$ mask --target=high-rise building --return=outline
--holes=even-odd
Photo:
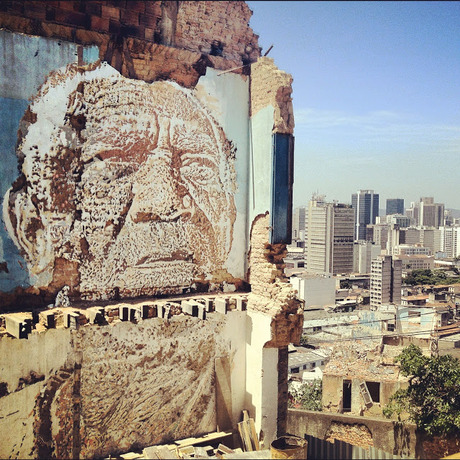
[[[361,190],[352,195],[352,206],[355,211],[355,228],[354,237],[358,240],[366,240],[366,226],[369,224],[375,224],[376,218],[379,214],[379,195],[375,194],[373,190]]]
[[[390,224],[386,223],[373,224],[375,225],[370,224],[367,226],[366,237],[366,241],[372,241],[382,249],[385,250],[387,246],[389,229],[390,229]]]
[[[294,209],[293,213],[292,226],[292,243],[294,244],[305,241],[305,220],[306,206],[301,206],[303,207],[298,207]]]
[[[437,252],[441,251],[441,232],[439,228],[421,228],[420,231],[420,243],[425,247],[431,249],[433,255],[437,253]]]
[[[330,274],[351,273],[353,269],[353,242],[354,212],[350,205],[335,203],[327,203],[324,196],[314,195],[309,203],[308,210],[306,214],[306,241],[305,248],[307,271],[311,273]]]
[[[406,209],[405,214],[406,216],[410,218],[411,224],[413,226],[417,226],[419,223],[419,216],[420,212],[419,203],[417,202],[411,202],[411,204],[410,208]]]
[[[409,228],[400,229],[400,244],[412,245],[416,245],[420,243],[421,241],[421,231],[419,228],[411,227],[407,227]]]
[[[371,271],[371,261],[375,258],[381,254],[381,249],[380,245],[378,245],[371,241],[364,241],[360,240],[354,242],[354,272],[362,274],[369,274]]]
[[[370,296],[370,302],[371,308],[377,308],[382,305],[387,304],[399,304],[401,300],[402,270],[402,262],[389,255],[381,255],[372,260],[371,265]]]
[[[387,199],[386,202],[386,215],[399,214],[404,214],[404,199],[399,198],[396,198],[392,199]]]
[[[389,223],[390,224],[395,224],[399,226],[401,228],[406,228],[410,226],[411,224],[411,219],[408,217],[404,215],[400,214],[391,214],[393,215],[389,215],[385,216],[385,222]]]
[[[419,205],[420,209],[419,226],[439,228],[439,227],[444,225],[444,204],[438,203],[434,203],[434,197],[421,197]]]
[[[441,238],[441,250],[447,258],[452,258],[460,256],[460,226],[453,226],[449,227],[439,227]]]

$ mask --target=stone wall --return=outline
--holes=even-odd
[[[331,442],[338,440],[363,448],[374,447],[388,453],[406,458],[429,459],[437,459],[456,454],[460,451],[460,439],[453,434],[446,437],[431,437],[420,432],[413,423],[401,423],[383,418],[357,417],[349,415],[335,414],[293,409],[288,409],[287,431],[292,434],[303,437],[307,434]]]

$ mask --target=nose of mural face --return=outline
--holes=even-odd
[[[137,174],[133,186],[133,190],[135,195],[130,212],[132,221],[136,223],[140,222],[159,221],[174,221],[185,214],[194,215],[194,210],[193,203],[186,189],[180,182],[177,177],[178,172],[172,167],[169,152],[160,149],[150,156]]]

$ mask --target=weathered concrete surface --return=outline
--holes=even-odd
[[[137,446],[149,446],[214,431],[216,427],[216,394],[215,359],[227,362],[227,380],[231,391],[226,397],[231,406],[229,422],[236,424],[244,407],[246,388],[246,312],[233,311],[225,315],[210,313],[205,321],[190,316],[176,315],[169,319],[154,318],[136,323],[119,320],[104,326],[87,324],[76,329],[51,329],[43,333],[33,332],[26,341],[4,337],[0,340],[0,369],[2,393],[0,397],[0,430],[6,435],[0,444],[0,457],[41,458],[71,458],[78,455],[82,458],[102,457],[131,450]]]
[[[403,427],[397,422],[379,418],[363,417],[357,417],[339,414],[335,414],[295,409],[288,409],[287,432],[294,435],[302,437],[306,434],[325,440],[339,439],[354,445],[365,447],[372,445],[377,448],[396,455],[403,455],[410,458],[422,458],[422,447],[419,436],[417,438],[415,425],[408,424]]]

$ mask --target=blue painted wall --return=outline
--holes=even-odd
[[[77,44],[55,39],[51,39],[10,32],[5,30],[0,30],[0,208],[0,265],[6,262],[8,273],[0,267],[0,291],[9,292],[18,287],[30,287],[30,280],[25,262],[6,230],[3,218],[3,199],[6,192],[19,175],[18,163],[15,151],[19,123],[29,104],[29,100],[43,83],[50,72],[78,60]],[[88,63],[95,62],[99,56],[98,46],[83,47],[83,62]]]
[[[27,100],[0,98],[0,124],[1,128],[0,137],[0,153],[1,157],[0,166],[0,202],[3,203],[3,198],[7,190],[18,176],[18,164],[15,149],[17,137],[18,124],[29,104]],[[0,220],[0,263],[7,262],[8,273],[4,271],[0,271],[0,290],[8,292],[18,286],[26,287],[29,286],[29,279],[27,271],[25,270],[26,264],[7,232],[4,224],[2,211],[2,216]]]

